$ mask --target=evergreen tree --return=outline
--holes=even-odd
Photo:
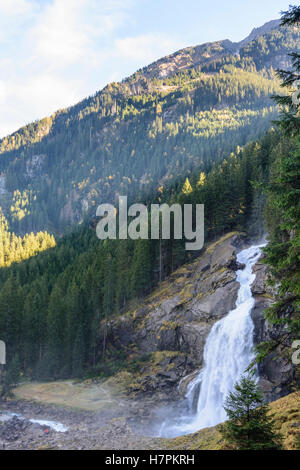
[[[117,253],[117,268],[116,291],[116,309],[124,308],[130,296],[130,264],[129,241],[127,240],[119,240],[118,244]]]
[[[265,251],[267,255],[264,262],[269,265],[275,280],[280,282],[277,302],[266,311],[266,318],[273,323],[286,325],[285,333],[290,336],[290,340],[298,338],[300,329],[300,313],[299,309],[300,301],[300,231],[299,227],[300,215],[300,139],[295,140],[295,149],[282,154],[276,163],[271,182],[268,187],[268,201],[269,221],[273,226],[270,236],[270,242]],[[291,311],[291,316],[282,315],[284,311]]]
[[[5,367],[7,367],[5,373],[3,374],[2,381],[2,386],[0,396],[0,398],[10,398],[12,395],[12,390],[18,383],[20,378],[21,368],[19,358],[17,354],[15,354],[12,359],[10,363]]]
[[[32,283],[31,287],[28,292],[24,304],[24,315],[22,327],[24,339],[24,348],[23,352],[24,356],[24,365],[25,369],[40,360],[41,360],[47,336],[47,319],[46,315],[48,303],[48,291],[45,279]]]
[[[278,70],[277,73],[282,81],[281,86],[289,90],[294,87],[293,92],[283,96],[274,96],[274,100],[281,105],[281,118],[278,122],[281,127],[287,132],[294,135],[300,132],[300,118],[299,114],[300,94],[300,55],[297,51],[290,54],[292,62],[292,70]],[[281,23],[282,26],[288,25],[290,26],[299,27],[300,23],[300,6],[290,6],[289,10],[283,13]]]
[[[23,347],[22,333],[23,313],[24,292],[22,288],[17,282],[15,273],[12,273],[11,275],[5,283],[0,293],[0,330],[1,338],[6,342],[8,358],[9,360],[17,351],[20,353]]]
[[[49,373],[56,378],[60,376],[60,372],[65,365],[66,352],[68,345],[66,341],[67,336],[66,307],[66,300],[64,296],[64,292],[60,284],[57,282],[50,296],[48,309],[47,322],[48,346],[48,354],[49,358],[47,366]]]
[[[150,291],[151,285],[150,257],[149,240],[139,239],[135,241],[135,246],[132,264],[131,273],[131,291],[134,296],[140,296]]]
[[[300,141],[299,137],[300,123],[300,100],[295,102],[290,94],[286,96],[279,96],[274,99],[282,106],[282,115],[278,124],[283,129],[285,138],[276,159],[273,169],[270,182],[267,186],[268,203],[267,208],[267,219],[270,235],[270,242],[265,250],[266,256],[265,263],[269,265],[273,280],[273,284],[280,284],[278,291],[277,302],[267,309],[265,315],[269,322],[284,327],[284,333],[279,339],[259,345],[260,356],[263,357],[280,343],[284,352],[290,347],[292,340],[299,338],[300,326],[300,198]],[[299,84],[300,72],[300,55],[295,52],[292,56],[294,69],[287,71],[278,71],[283,80],[282,87],[288,87],[294,84]],[[291,7],[288,11],[283,13],[282,24],[299,26],[300,7]],[[300,90],[298,86],[298,94]]]
[[[230,393],[226,399],[224,407],[228,416],[229,420],[224,423],[220,429],[221,434],[228,444],[235,449],[242,450],[277,450],[281,448],[281,444],[282,436],[276,431],[275,424],[272,418],[268,413],[270,408],[264,404],[263,394],[256,382],[252,378],[242,377],[241,381],[235,385],[235,391]]]

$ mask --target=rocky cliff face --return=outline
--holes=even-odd
[[[284,396],[293,391],[293,385],[297,380],[299,383],[299,375],[297,378],[297,372],[296,367],[292,362],[292,358],[287,352],[283,350],[282,346],[278,346],[274,351],[267,356],[263,363],[259,364],[258,368],[260,379],[260,384],[264,392],[267,401],[273,401]],[[277,326],[271,325],[265,320],[263,312],[268,307],[274,302],[274,297],[276,293],[276,289],[269,287],[267,282],[268,274],[268,268],[263,262],[263,256],[254,267],[256,278],[252,286],[252,292],[255,298],[255,305],[252,314],[255,328],[254,333],[254,340],[255,344],[265,341],[277,340],[280,337],[284,342],[284,326]],[[284,312],[288,316],[290,312]]]
[[[200,257],[176,270],[168,279],[134,310],[114,319],[109,322],[107,340],[109,347],[125,351],[129,361],[140,357],[144,358],[143,364],[138,373],[133,375],[126,384],[129,395],[146,399],[155,396],[155,401],[168,403],[172,400],[177,400],[184,395],[188,383],[199,371],[203,364],[203,352],[206,339],[213,324],[228,313],[235,305],[239,285],[236,281],[236,271],[241,268],[236,259],[236,253],[250,244],[245,235],[238,233],[230,233],[207,247]],[[260,383],[265,393],[267,402],[275,400],[291,391],[291,384],[295,377],[295,370],[290,357],[285,358],[278,357],[278,351],[273,351],[259,367]],[[267,268],[261,260],[254,267],[256,278],[252,286],[252,291],[255,298],[255,304],[252,314],[255,327],[254,340],[255,344],[282,336],[283,330],[269,326],[262,313],[274,299],[274,293],[267,285]]]
[[[240,48],[251,41],[255,40],[258,37],[268,33],[274,29],[279,28],[280,24],[280,20],[271,20],[263,25],[263,26],[256,28],[254,28],[248,36],[244,39],[238,43],[237,43]]]
[[[203,351],[206,338],[213,324],[231,310],[235,304],[239,285],[236,281],[236,271],[240,266],[236,260],[236,253],[245,243],[245,238],[242,234],[232,233],[225,236],[217,242],[209,246],[200,257],[193,262],[185,265],[176,271],[147,299],[137,309],[111,321],[108,328],[108,343],[118,349],[125,349],[130,358],[143,354],[149,357],[136,381],[130,385],[130,390],[134,395],[160,393],[160,398],[178,397],[178,390],[177,386],[181,379],[189,374],[197,372],[201,368],[203,359]]]
[[[201,66],[210,64],[226,55],[237,54],[242,47],[259,37],[264,35],[279,27],[280,23],[280,20],[272,20],[259,27],[252,30],[249,36],[239,42],[234,43],[227,39],[219,41],[207,43],[182,49],[151,64],[143,69],[143,76],[147,78],[165,78],[170,76],[174,73],[180,71],[193,67]]]

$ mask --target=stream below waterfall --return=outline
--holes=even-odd
[[[59,432],[66,432],[68,429],[68,427],[59,422],[54,421],[50,420],[38,419],[32,419],[34,418],[28,419],[26,418],[19,413],[9,412],[11,411],[1,412],[0,410],[0,423],[4,423],[11,420],[15,417],[19,419],[20,420],[28,421],[33,424],[39,424],[40,426],[44,426],[54,430],[54,431]]]
[[[238,270],[236,280],[240,284],[235,308],[214,324],[206,340],[203,356],[204,360],[204,365],[200,373],[188,385],[186,395],[186,403],[190,410],[194,408],[194,414],[189,413],[164,421],[159,432],[160,437],[174,437],[195,432],[200,429],[213,426],[226,420],[226,413],[224,409],[224,402],[229,392],[233,391],[235,383],[239,381],[254,357],[253,348],[253,334],[254,326],[251,316],[251,312],[254,305],[254,299],[250,288],[256,276],[252,272],[253,265],[257,262],[261,254],[260,248],[265,244],[261,244],[242,250],[237,256],[237,261],[245,265],[243,269]]]

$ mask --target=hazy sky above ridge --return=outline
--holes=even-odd
[[[280,16],[280,11],[287,10],[291,1],[275,0],[215,0],[209,1],[195,0],[0,0],[0,137],[7,135],[25,124],[50,114],[58,109],[74,104],[84,97],[91,95],[111,81],[118,81],[157,59],[184,47],[222,39],[238,41],[247,36],[252,29]]]

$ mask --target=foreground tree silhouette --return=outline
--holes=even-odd
[[[280,105],[281,111],[280,120],[277,122],[286,134],[293,136],[294,135],[298,135],[300,130],[299,97],[300,63],[300,54],[297,52],[293,52],[287,55],[290,55],[292,67],[288,70],[283,70],[281,69],[277,70],[277,74],[282,81],[281,83],[281,87],[287,90],[289,94],[281,96],[282,94],[272,97]],[[300,28],[300,6],[294,6],[290,5],[289,10],[282,13],[281,22],[281,26],[289,26],[295,28]]]
[[[228,444],[234,448],[240,450],[276,450],[282,448],[282,437],[275,429],[273,418],[268,414],[269,406],[263,403],[263,394],[256,382],[252,379],[247,377],[243,377],[240,382],[235,384],[235,391],[230,393],[226,399],[224,407],[229,419],[220,429],[221,434]]]
[[[270,269],[270,284],[279,284],[276,297],[276,302],[264,311],[264,315],[268,322],[283,329],[284,333],[271,341],[260,343],[257,349],[259,353],[258,358],[260,360],[280,346],[280,355],[290,354],[291,343],[299,338],[300,326],[300,231],[299,227],[300,213],[300,55],[297,51],[290,54],[292,65],[289,70],[277,70],[278,74],[282,81],[281,86],[287,90],[288,94],[272,97],[281,107],[281,115],[277,123],[284,135],[282,150],[278,153],[272,166],[270,180],[265,186],[267,201],[265,212],[268,232],[268,244],[264,251],[265,255],[264,262]],[[290,6],[289,10],[283,13],[281,25],[300,29],[300,6]]]

